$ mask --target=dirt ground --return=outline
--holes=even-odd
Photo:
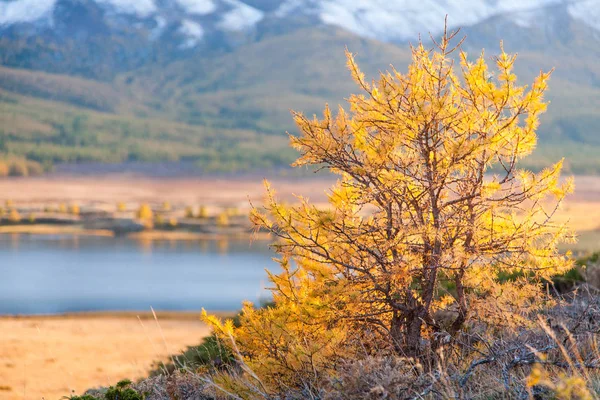
[[[173,316],[165,319],[158,317],[158,323],[152,317],[140,320],[133,313],[120,316],[102,315],[98,316],[90,315],[54,317],[24,317],[18,318],[0,317],[0,400],[35,399],[57,400],[71,394],[73,390],[79,394],[90,388],[114,384],[124,378],[134,379],[146,376],[156,360],[167,360],[169,355],[178,353],[189,345],[197,344],[210,330],[199,321],[198,315]]]
[[[243,209],[249,207],[249,199],[259,203],[265,194],[262,178],[233,178],[229,179],[209,178],[183,178],[157,179],[119,175],[99,177],[64,177],[16,178],[0,179],[0,202],[11,200],[17,204],[31,203],[74,202],[81,204],[105,203],[114,205],[118,202],[131,203],[152,203],[168,201],[172,204],[183,204],[187,205],[200,204],[211,206],[236,207]],[[271,181],[273,187],[283,200],[293,200],[293,194],[300,194],[315,201],[321,202],[326,200],[325,191],[334,181],[333,179],[299,179],[280,179]]]

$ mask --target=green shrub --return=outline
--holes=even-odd
[[[129,380],[122,380],[114,387],[110,387],[105,394],[105,400],[142,400],[146,397],[138,393],[134,390],[129,387],[132,382]]]
[[[76,396],[64,397],[61,399],[74,400],[99,400],[99,399],[93,396],[87,394],[80,396]]]
[[[225,369],[234,364],[235,358],[227,346],[223,345],[217,337],[213,335],[203,339],[200,345],[191,346],[182,354],[172,357],[172,361],[167,364],[162,363],[158,363],[151,375],[157,375],[165,372],[172,373],[178,368],[188,368],[194,370],[202,369],[215,370]]]
[[[14,161],[10,164],[9,171],[9,176],[16,177],[24,177],[28,176],[28,168],[26,162],[21,160],[17,160],[19,161]]]
[[[44,173],[44,169],[42,165],[39,163],[34,161],[28,160],[26,161],[27,175],[32,176],[42,175]]]
[[[109,387],[104,394],[100,394],[95,396],[90,394],[86,394],[79,396],[62,397],[63,399],[72,400],[144,400],[146,396],[137,392],[130,387],[132,383],[130,380],[126,379],[117,383],[117,385]]]

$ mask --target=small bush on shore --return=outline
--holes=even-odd
[[[139,208],[136,215],[138,219],[143,220],[152,220],[154,214],[151,207],[148,204],[144,203]]]
[[[217,226],[221,227],[225,227],[229,226],[230,223],[228,213],[226,212],[221,212],[217,217],[216,224],[217,222]]]
[[[11,209],[9,213],[8,220],[13,223],[17,223],[21,221],[21,217],[20,214],[17,209],[13,208],[14,209]]]
[[[119,382],[114,386],[112,386],[100,393],[90,394],[85,394],[81,396],[77,396],[67,397],[68,400],[143,400],[147,397],[145,393],[140,393],[132,388],[132,382],[127,379]]]
[[[23,177],[40,175],[44,173],[44,167],[37,162],[31,160],[19,159],[9,159],[9,160],[0,162],[0,176]]]
[[[207,206],[200,206],[198,210],[197,218],[202,219],[208,218],[208,211],[206,207]]]
[[[78,216],[80,213],[80,208],[78,204],[77,203],[73,203],[69,208],[69,213],[73,215]]]
[[[10,168],[9,164],[3,161],[0,161],[0,177],[5,177],[9,176],[10,172]]]

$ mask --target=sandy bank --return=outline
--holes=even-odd
[[[35,399],[57,400],[75,390],[78,394],[88,388],[113,384],[124,378],[136,379],[147,375],[156,360],[166,360],[169,356],[197,343],[210,332],[199,320],[199,313],[158,313],[158,324],[150,313],[114,313],[73,314],[61,316],[0,317],[0,400]]]

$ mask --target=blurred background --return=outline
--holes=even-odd
[[[0,149],[8,160],[27,160],[26,168],[9,167],[9,175],[46,171],[120,171],[143,164],[148,171],[168,170],[192,173],[228,172],[285,168],[295,157],[287,145],[286,130],[295,130],[288,109],[320,114],[324,103],[337,104],[356,89],[345,68],[344,46],[357,55],[357,60],[370,78],[394,65],[401,72],[410,60],[409,44],[440,34],[447,14],[450,28],[460,28],[467,37],[464,48],[474,58],[485,48],[488,58],[497,53],[501,39],[507,52],[520,54],[515,69],[520,80],[527,83],[541,70],[555,68],[549,94],[552,105],[541,123],[539,151],[528,162],[531,167],[539,167],[565,155],[570,172],[590,174],[600,172],[599,98],[600,88],[600,2],[596,0],[535,0],[513,1],[487,0],[422,1],[346,0],[0,0]]]
[[[294,202],[294,194],[306,195],[315,203],[327,201],[326,189],[335,178],[288,166],[298,156],[288,145],[287,132],[296,133],[289,109],[320,115],[326,102],[334,107],[357,90],[344,63],[346,46],[370,79],[392,66],[402,72],[410,61],[410,45],[440,35],[447,15],[449,27],[468,37],[462,46],[472,60],[484,49],[487,60],[498,53],[501,39],[507,53],[518,53],[516,73],[521,83],[531,82],[540,71],[554,69],[548,94],[550,105],[540,124],[538,149],[521,165],[537,171],[565,157],[566,173],[576,175],[577,189],[558,217],[570,220],[580,236],[579,242],[567,248],[582,256],[600,248],[600,0],[46,0],[0,0],[0,316],[0,395],[1,399],[31,398],[27,395],[59,395],[147,372],[149,363],[197,341],[207,331],[195,318],[200,307],[232,313],[245,298],[258,303],[269,299],[266,268],[277,272],[267,236],[253,235],[246,216],[251,202],[261,203],[263,177],[271,179],[283,198]],[[82,354],[114,357],[101,365],[127,365],[122,371],[92,369],[52,386],[42,378],[92,366]],[[163,331],[145,329],[154,325],[151,308],[162,311],[191,311],[195,314],[168,314]],[[49,349],[47,354],[31,352],[32,342]],[[142,347],[139,335],[160,344]]]

